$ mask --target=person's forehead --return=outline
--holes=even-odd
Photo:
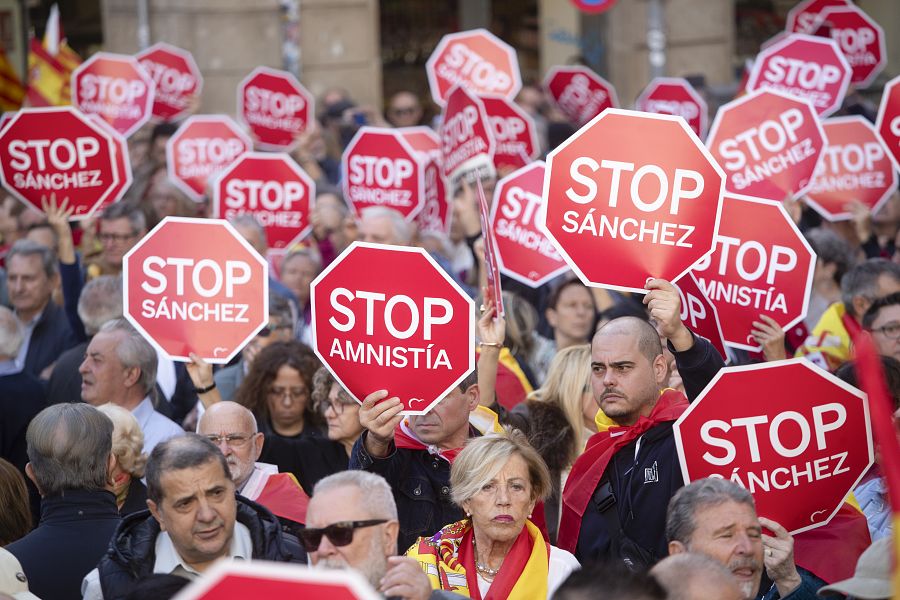
[[[24,274],[37,274],[44,271],[40,256],[36,254],[16,254],[7,260],[7,268],[9,273]]]
[[[747,503],[728,501],[712,504],[702,504],[695,506],[693,515],[698,531],[704,531],[708,533],[725,528],[735,527],[740,529],[753,528],[760,528],[755,509]]]
[[[219,411],[212,414],[206,413],[200,422],[199,433],[206,435],[224,433],[228,434],[235,433],[249,433],[250,425],[249,418],[236,411]]]
[[[892,305],[884,307],[880,310],[873,322],[873,327],[878,327],[887,323],[900,321],[900,305]]]
[[[879,289],[879,297],[883,297],[896,292],[900,291],[900,280],[890,274],[885,273],[879,276],[877,280],[877,284]]]
[[[120,331],[100,331],[91,340],[87,349],[87,353],[92,354],[98,353],[104,355],[115,355],[115,349],[119,342],[121,337]]]
[[[219,485],[225,485],[230,479],[230,473],[226,474],[218,460],[211,459],[199,465],[182,469],[169,469],[162,474],[160,482],[165,498],[174,500],[195,494],[199,491],[203,491]]]
[[[100,229],[109,231],[114,230],[126,230],[130,231],[131,227],[129,220],[125,217],[121,217],[113,219],[101,219],[100,224]]]
[[[636,334],[618,330],[606,331],[602,330],[594,336],[591,346],[591,357],[593,362],[602,359],[612,362],[623,360],[635,360],[640,356],[638,336]]]
[[[323,527],[338,522],[344,521],[365,520],[369,518],[371,513],[359,489],[353,485],[344,485],[319,492],[312,497],[308,505],[306,517],[307,521],[306,525],[310,527]]]

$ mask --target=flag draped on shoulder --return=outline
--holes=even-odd
[[[28,60],[28,74],[27,105],[37,107],[67,105],[71,103],[70,84],[71,74],[81,62],[80,58],[67,44],[60,21],[58,5],[54,4],[51,9],[43,41],[31,37]]]

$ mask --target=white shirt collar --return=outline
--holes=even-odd
[[[180,574],[197,577],[201,574],[184,562],[177,551],[167,532],[160,532],[156,539],[155,548],[156,555],[153,573],[170,574],[178,570]],[[237,558],[248,560],[252,559],[252,542],[249,529],[243,524],[236,521],[229,551],[227,556],[232,559]]]

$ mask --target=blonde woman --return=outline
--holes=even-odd
[[[148,456],[143,453],[144,437],[139,424],[131,412],[121,407],[108,403],[98,407],[99,411],[106,415],[113,422],[113,434],[112,451],[116,458],[116,462],[112,475],[119,514],[123,516],[146,509],[147,491],[141,480]]]
[[[570,467],[583,451],[588,438],[597,431],[596,419],[599,409],[590,388],[591,360],[590,345],[582,344],[563,349],[555,355],[550,364],[543,386],[530,394],[525,402],[511,410],[510,423],[525,431],[529,440],[547,464],[551,475],[551,490],[544,506],[547,526],[551,541],[555,542],[560,512],[560,494]]]

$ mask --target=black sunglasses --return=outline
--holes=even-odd
[[[375,519],[371,520],[339,522],[323,528],[305,528],[299,531],[300,538],[307,552],[314,552],[318,550],[323,534],[327,537],[334,546],[339,547],[346,546],[352,542],[355,529],[369,527],[382,524],[389,521],[386,519]]]

